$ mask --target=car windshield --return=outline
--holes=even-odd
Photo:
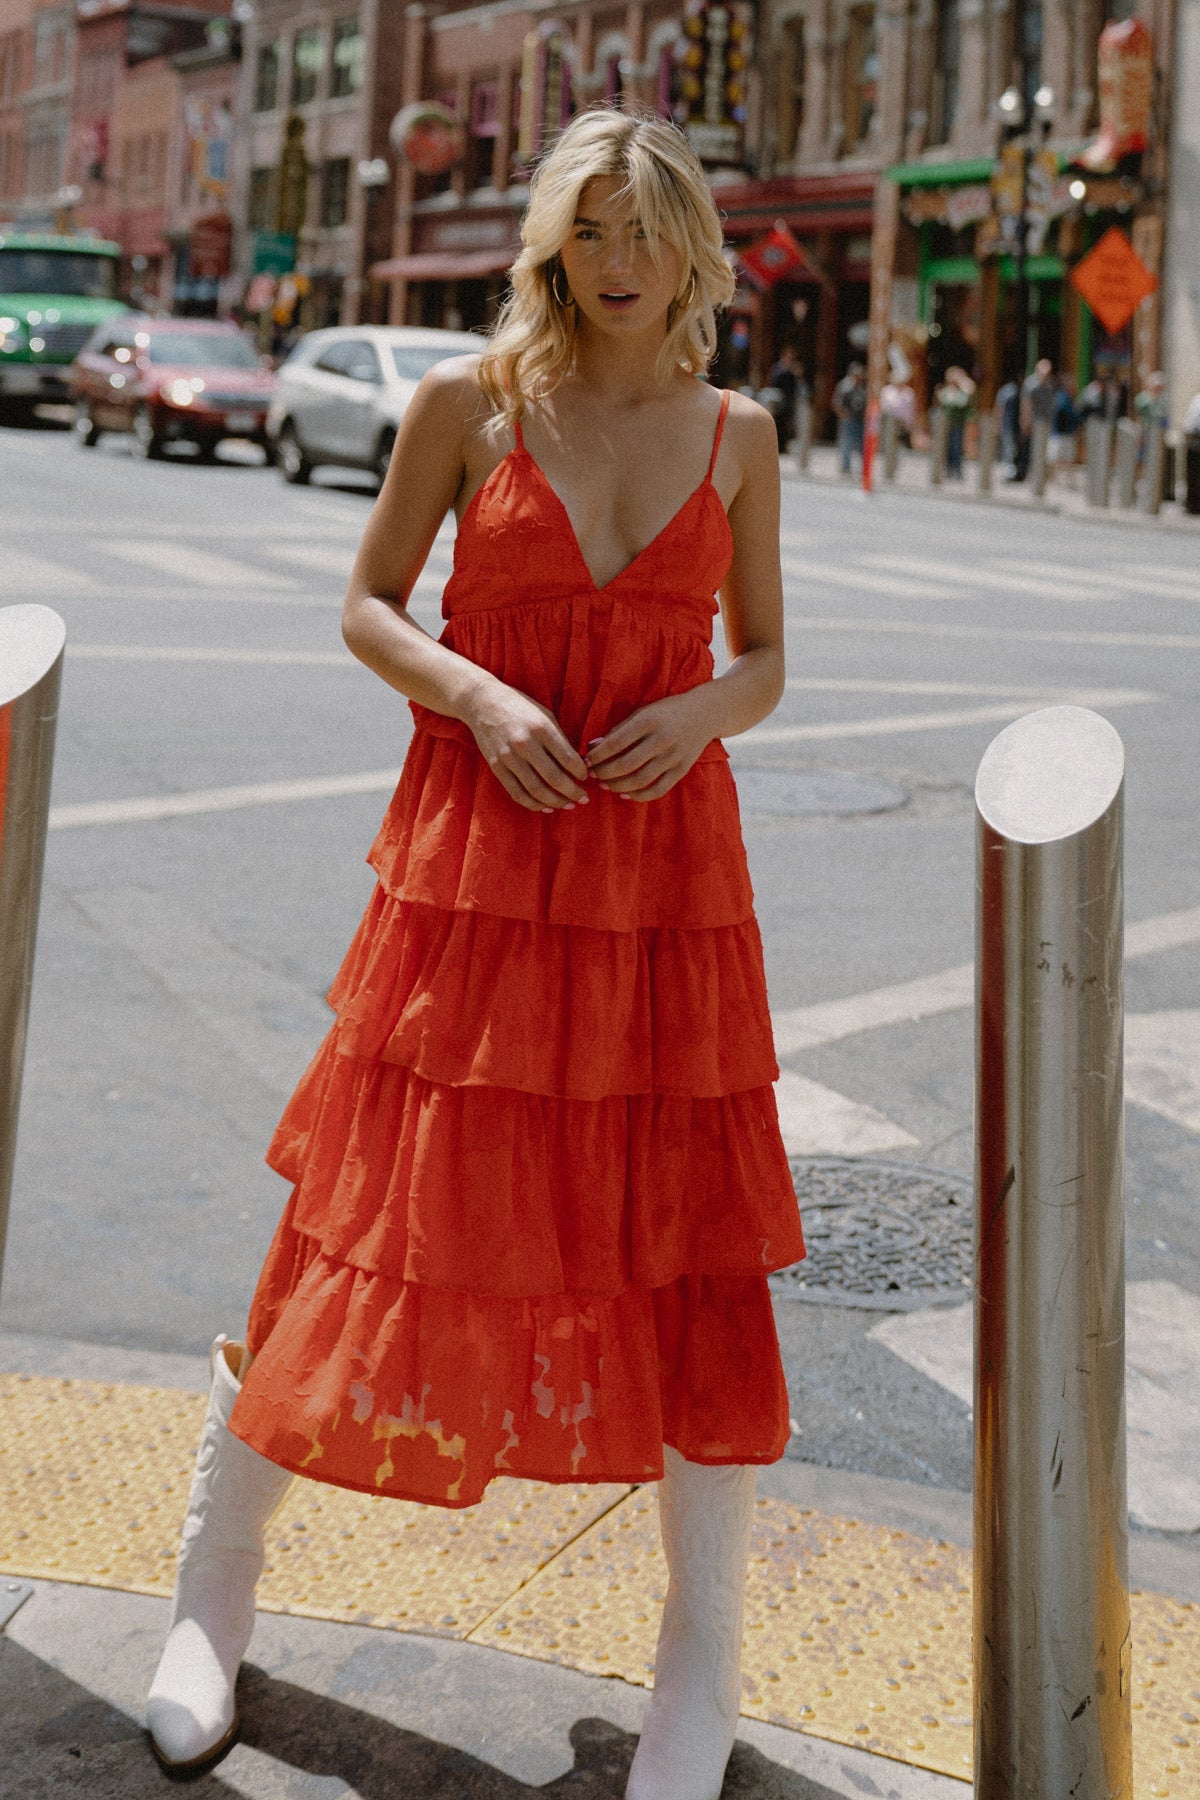
[[[433,345],[407,346],[392,346],[392,355],[398,377],[406,381],[419,381],[435,364],[448,358],[472,353],[471,349],[456,345],[450,348]],[[480,349],[484,345],[481,338]]]
[[[240,335],[192,334],[182,331],[150,332],[148,345],[142,346],[152,364],[230,369],[251,371],[258,368],[258,358],[247,340]]]
[[[57,250],[12,247],[0,249],[0,293],[46,294],[106,300],[118,298],[116,260],[106,255]]]

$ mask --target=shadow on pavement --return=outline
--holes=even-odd
[[[531,1787],[471,1754],[394,1725],[364,1710],[272,1677],[246,1664],[238,1683],[243,1745],[270,1758],[275,1766],[263,1775],[263,1793],[276,1797],[340,1791],[325,1783],[339,1783],[361,1800],[531,1800],[621,1800],[636,1741],[633,1735],[599,1717],[580,1718],[569,1731],[575,1766],[548,1784]],[[167,1777],[153,1761],[142,1730],[133,1720],[8,1639],[0,1640],[0,1800],[64,1800],[73,1795],[92,1800],[147,1800],[184,1789],[196,1800],[221,1800],[256,1794],[253,1765],[242,1763],[234,1786],[222,1778],[220,1768],[186,1780]],[[722,1800],[837,1800],[832,1791],[780,1766],[746,1744],[736,1745]]]

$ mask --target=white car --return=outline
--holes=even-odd
[[[303,337],[278,370],[274,397],[267,419],[267,432],[286,481],[306,484],[317,465],[333,465],[371,470],[383,481],[400,421],[420,379],[436,363],[453,356],[480,352],[486,340],[479,334],[413,327],[345,326],[317,330]]]

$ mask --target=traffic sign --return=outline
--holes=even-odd
[[[1071,272],[1071,282],[1109,334],[1116,334],[1129,322],[1140,303],[1157,289],[1158,280],[1137,255],[1126,235],[1115,226],[1110,228],[1093,248]]]

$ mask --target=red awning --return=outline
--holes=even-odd
[[[757,236],[771,229],[777,219],[784,221],[795,233],[808,235],[821,230],[871,232],[876,172],[859,170],[822,176],[778,176],[764,180],[717,185],[712,196],[722,217],[726,238],[734,239]]]
[[[519,245],[465,252],[440,251],[417,253],[389,259],[371,265],[369,272],[373,278],[385,280],[406,279],[412,281],[478,279],[508,270],[520,249]]]

